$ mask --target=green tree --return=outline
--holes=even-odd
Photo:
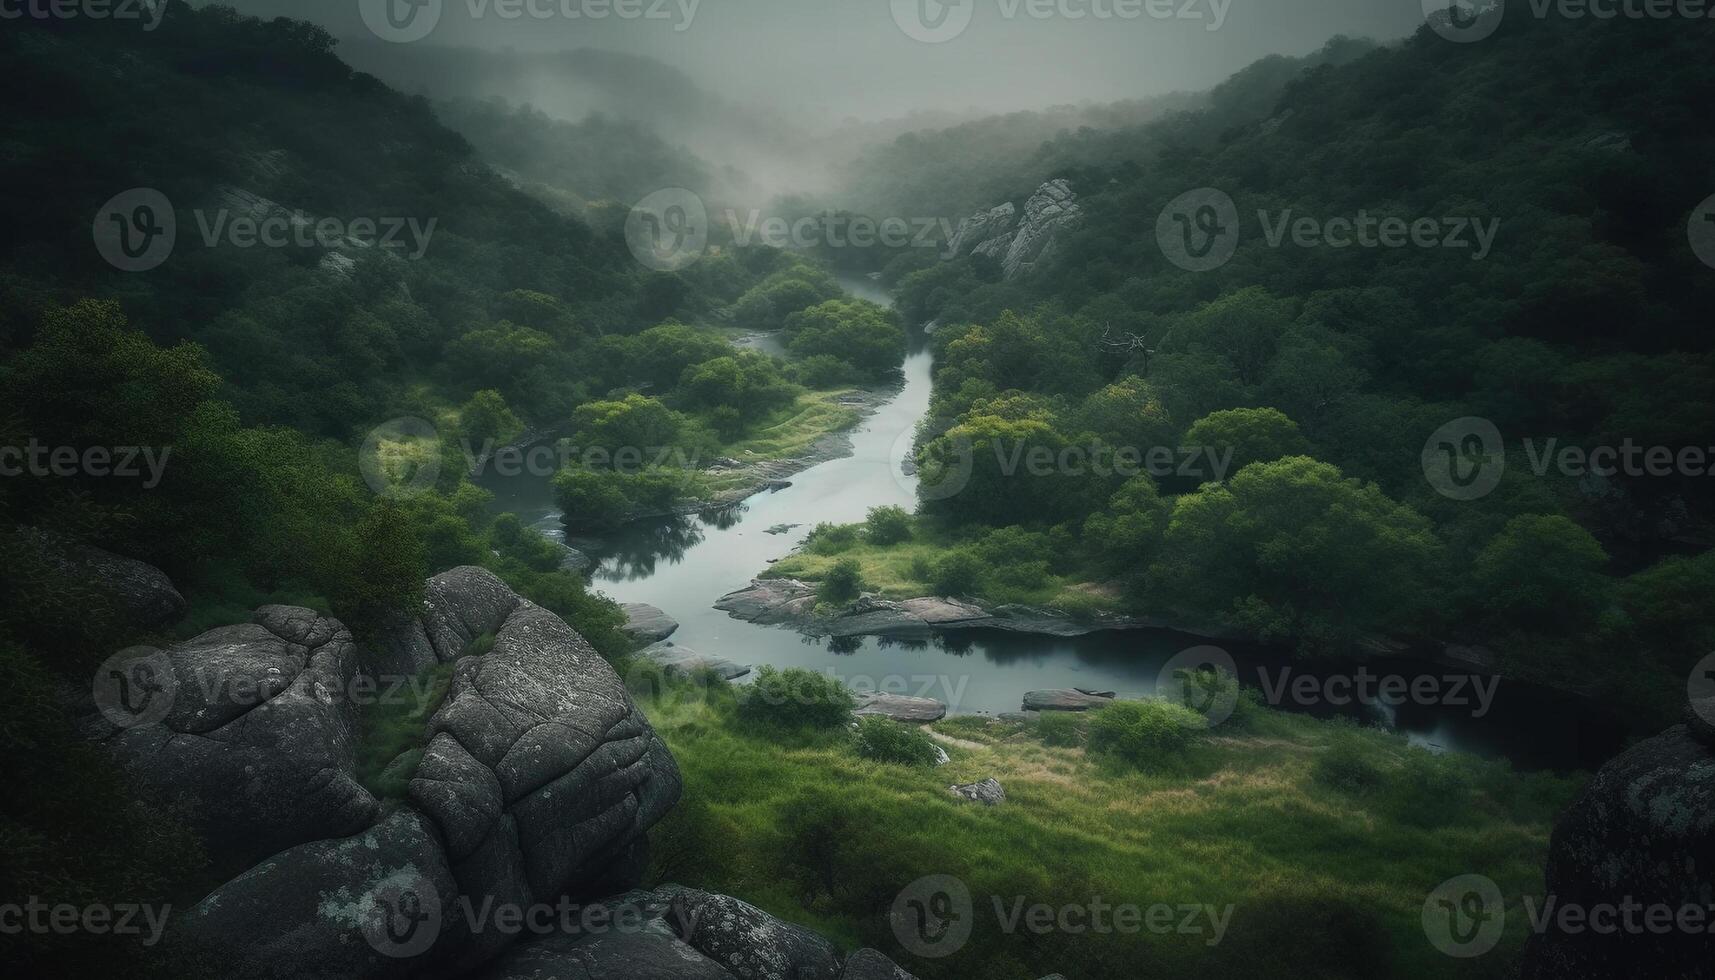
[[[1471,580],[1481,606],[1505,622],[1563,631],[1591,621],[1603,612],[1612,596],[1612,584],[1603,573],[1609,556],[1590,533],[1563,515],[1530,515],[1514,516],[1474,558]]]
[[[1253,463],[1272,461],[1286,456],[1303,455],[1309,447],[1295,422],[1278,410],[1271,408],[1238,408],[1213,412],[1193,423],[1183,438],[1184,445],[1223,452],[1231,451],[1228,473],[1235,472]]]
[[[854,558],[840,558],[825,574],[818,587],[818,598],[823,602],[831,604],[842,604],[856,599],[865,587],[861,566]]]
[[[870,509],[865,523],[868,539],[875,544],[885,546],[896,544],[909,540],[912,534],[912,516],[901,507],[895,506],[883,506]]]
[[[1150,593],[1180,607],[1249,629],[1266,638],[1294,640],[1306,652],[1339,651],[1365,630],[1412,630],[1430,602],[1440,548],[1425,517],[1385,496],[1375,485],[1345,478],[1335,466],[1304,457],[1289,457],[1250,465],[1223,484],[1211,484],[1177,499],[1159,557],[1147,575]]]

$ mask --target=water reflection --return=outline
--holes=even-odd
[[[691,549],[702,543],[705,537],[703,526],[684,517],[671,517],[635,523],[624,532],[606,540],[591,555],[600,561],[595,573],[595,578],[610,582],[637,581],[654,576],[659,561],[664,560],[669,564],[679,564]]]

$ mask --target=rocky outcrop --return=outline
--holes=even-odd
[[[356,652],[350,633],[337,621],[303,608],[268,605],[257,610],[252,623],[216,628],[168,649],[134,648],[110,663],[95,685],[99,714],[89,721],[94,734],[110,746],[143,796],[178,806],[207,841],[216,861],[247,864],[302,842],[355,834],[371,824],[379,811],[376,799],[358,784],[353,774],[358,733],[356,709],[351,697]]]
[[[1068,181],[1062,178],[1045,182],[1027,199],[1021,213],[1009,202],[963,219],[948,244],[948,258],[969,254],[992,257],[999,261],[1007,279],[1012,280],[1028,274],[1054,254],[1064,234],[1081,219],[1081,209]]]
[[[990,777],[975,783],[949,786],[949,792],[957,797],[987,806],[995,806],[1005,801],[1006,796],[1003,788],[997,779]]]
[[[240,861],[251,869],[212,891],[168,935],[225,976],[379,977],[465,970],[491,959],[516,939],[516,931],[474,928],[452,913],[455,900],[476,907],[523,909],[630,888],[641,874],[645,832],[677,801],[681,781],[675,763],[610,667],[562,619],[518,596],[487,570],[460,567],[429,580],[419,617],[397,625],[379,653],[411,664],[456,661],[448,689],[425,726],[426,747],[410,775],[407,799],[386,809],[354,779],[359,691],[375,697],[376,688],[355,684],[357,651],[344,626],[305,608],[263,606],[252,623],[217,629],[165,650],[137,649],[121,666],[144,661],[155,671],[157,704],[146,724],[119,725],[97,690],[103,717],[91,723],[147,794],[182,806],[215,847],[222,865]],[[464,655],[485,634],[494,642],[481,656]]]
[[[1681,725],[1640,743],[1605,764],[1554,828],[1546,871],[1547,894],[1559,908],[1576,909],[1579,917],[1573,928],[1563,928],[1559,917],[1550,913],[1545,930],[1530,936],[1522,975],[1530,980],[1608,976],[1707,977],[1711,952],[1707,911],[1715,902],[1715,735],[1709,724],[1714,703],[1691,710],[1692,725]],[[1606,907],[1621,927],[1610,931],[1591,928],[1598,920],[1590,911]],[[1686,927],[1680,916],[1686,909],[1697,916],[1695,927]],[[1628,905],[1634,928],[1623,926]]]
[[[223,627],[168,649],[132,651],[160,673],[152,695],[167,695],[160,716],[128,728],[104,717],[102,735],[146,789],[182,803],[230,860],[248,867],[171,922],[166,941],[198,971],[227,978],[555,977],[576,980],[909,980],[909,975],[873,949],[844,958],[832,942],[735,898],[677,886],[634,892],[646,857],[644,832],[673,806],[681,789],[677,766],[610,667],[561,619],[520,597],[483,569],[460,567],[430,580],[418,616],[393,626],[377,654],[409,664],[453,662],[450,682],[424,727],[425,747],[396,758],[406,798],[382,803],[355,782],[352,765],[358,730],[359,652],[341,623],[304,608],[263,606],[249,624]]]
[[[600,903],[594,926],[536,940],[508,952],[479,974],[487,980],[758,980],[915,980],[887,957],[872,949],[859,950],[842,961],[835,946],[812,932],[780,920],[738,899],[668,884],[654,891],[632,891]]]
[[[935,699],[883,693],[874,693],[859,697],[854,714],[858,716],[877,716],[908,723],[929,723],[945,717],[948,705]]]
[[[641,643],[650,644],[665,640],[679,628],[678,622],[657,607],[644,603],[625,603],[620,605],[628,620],[621,628],[625,633]]]
[[[672,920],[685,942],[729,971],[738,980],[839,980],[841,959],[835,945],[811,931],[782,921],[739,899],[676,886],[666,886],[655,893],[670,900]]]
[[[1078,689],[1047,689],[1027,692],[1022,698],[1021,711],[1083,711],[1104,706],[1113,702],[1114,694],[1104,692],[1090,692]]]
[[[975,249],[999,241],[1009,244],[1017,215],[1017,209],[1010,201],[988,210],[977,212],[961,221],[947,246],[948,256],[954,258],[970,253]]]
[[[755,579],[746,587],[722,597],[713,606],[739,619],[765,625],[788,625],[811,636],[871,636],[924,637],[938,630],[984,628],[1045,635],[1076,636],[1109,629],[1158,628],[1167,625],[1153,620],[1101,614],[1079,619],[1058,611],[1011,604],[986,609],[968,601],[943,597],[919,597],[893,601],[869,593],[843,608],[831,612],[817,609],[816,585],[792,578]]]

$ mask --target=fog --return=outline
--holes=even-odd
[[[878,120],[924,110],[997,112],[1089,101],[1101,102],[1209,87],[1268,53],[1306,55],[1337,33],[1387,40],[1405,36],[1424,20],[1420,0],[960,0],[946,6],[934,0],[372,0],[376,4],[440,3],[442,13],[423,43],[536,53],[596,48],[647,56],[680,71],[726,99],[768,109],[800,125],[832,125],[849,119]],[[342,38],[371,40],[359,12],[360,0],[232,0],[246,13],[302,17],[320,23]],[[926,44],[906,32],[944,17],[943,31],[967,23],[950,41]]]

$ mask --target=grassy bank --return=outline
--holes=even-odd
[[[1058,719],[1048,730],[963,717],[936,724],[952,760],[936,770],[859,759],[844,730],[791,735],[750,729],[735,717],[730,689],[670,686],[642,704],[678,759],[686,780],[684,801],[655,833],[655,877],[733,893],[848,944],[877,946],[921,977],[1035,978],[1057,971],[1081,978],[1235,976],[1265,961],[1281,976],[1505,976],[1524,940],[1521,896],[1539,894],[1551,819],[1576,790],[1576,779],[1514,774],[1507,765],[1459,755],[1434,756],[1388,734],[1253,708],[1235,732],[1150,761],[1147,771],[1083,747],[1079,719]],[[1090,934],[1007,932],[1001,921],[1019,899],[1058,907],[1091,903],[1233,907],[1219,942],[1206,918],[1197,933]],[[1428,944],[1419,918],[1428,892],[1450,876],[1479,872],[1495,880],[1510,903],[1506,937],[1497,949],[1473,961],[1452,960]],[[928,960],[900,947],[886,916],[901,888],[932,873],[957,876],[971,889],[974,934],[956,955]],[[994,809],[952,799],[945,787],[991,776],[1002,781],[1008,800]]]
[[[764,471],[769,465],[791,461],[807,455],[817,442],[826,436],[852,428],[862,419],[858,409],[841,403],[841,399],[854,394],[853,388],[823,391],[805,391],[791,404],[780,409],[750,428],[744,438],[723,445],[722,454],[745,464],[743,468],[708,477],[708,488],[713,496],[750,486],[770,475]]]
[[[1120,589],[1095,581],[1096,573],[1075,560],[1076,556],[1046,533],[1019,529],[955,529],[928,517],[910,516],[904,519],[905,539],[881,543],[866,525],[823,526],[809,537],[802,548],[771,566],[761,575],[820,582],[839,561],[856,562],[864,589],[896,600],[928,595],[959,595],[987,604],[1015,603],[1059,608],[1074,614],[1119,611],[1123,604]]]

